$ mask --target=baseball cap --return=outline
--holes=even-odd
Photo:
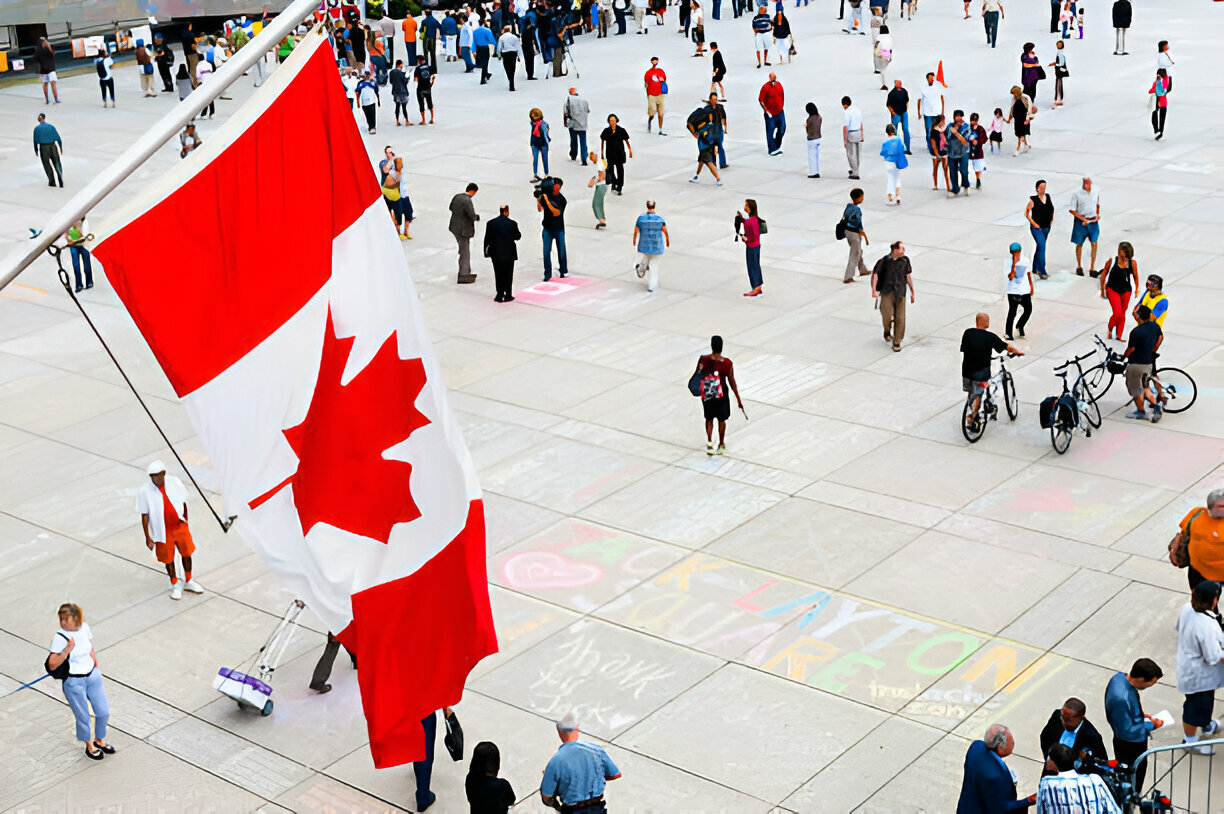
[[[150,463],[147,469],[147,474],[152,475],[166,472],[166,465],[160,460],[155,460]]]
[[[1017,242],[1013,242],[1010,246],[1009,251],[1014,252],[1022,251],[1022,246]]]

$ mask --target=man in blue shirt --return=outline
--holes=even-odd
[[[437,69],[437,40],[440,33],[440,23],[433,15],[431,10],[426,10],[425,15],[420,25],[423,30],[424,40],[424,49],[427,55],[430,68],[436,73]]]
[[[1104,700],[1107,720],[1113,731],[1113,746],[1114,756],[1118,762],[1129,767],[1133,766],[1135,759],[1147,749],[1147,742],[1151,732],[1163,724],[1144,714],[1138,693],[1156,684],[1163,675],[1161,668],[1151,659],[1141,657],[1133,665],[1128,675],[1120,672],[1113,675],[1107,685]],[[1148,764],[1146,760],[1138,768],[1135,791],[1142,791]]]
[[[860,205],[864,199],[864,191],[859,188],[855,188],[850,191],[851,203],[847,204],[843,212],[843,220],[846,239],[849,245],[849,255],[843,282],[850,283],[854,282],[856,270],[860,276],[865,276],[871,273],[863,261],[863,246],[869,244],[862,222],[862,212]]]
[[[772,36],[772,22],[765,5],[760,5],[757,13],[752,20],[752,26],[758,64],[757,69],[762,68],[762,51],[764,56],[764,65],[770,65],[769,58],[769,47]]]
[[[657,289],[659,260],[670,243],[665,220],[655,212],[655,202],[649,199],[646,203],[647,211],[638,217],[633,231],[633,243],[639,253],[638,262],[635,268],[638,278],[648,275],[647,288],[650,293]]]
[[[603,798],[606,782],[622,777],[620,770],[603,749],[597,745],[579,740],[579,726],[571,712],[556,724],[562,745],[547,764],[540,787],[541,800],[544,804],[566,814],[577,812],[584,814],[605,814],[607,808]]]
[[[490,77],[489,64],[496,41],[490,29],[486,25],[482,25],[473,30],[473,47],[476,53],[476,61],[481,71],[481,77],[480,84],[485,84]]]
[[[38,114],[38,123],[33,131],[33,142],[35,154],[40,157],[43,167],[48,179],[48,185],[54,187],[58,175],[58,186],[63,188],[62,166],[60,158],[62,151],[62,140],[55,127],[46,122],[46,114]]]
[[[970,196],[969,171],[969,152],[974,135],[972,130],[964,118],[964,111],[959,109],[954,111],[954,119],[945,129],[951,187],[947,197],[956,197],[962,188],[966,196]]]

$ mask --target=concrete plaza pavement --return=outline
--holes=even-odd
[[[1137,5],[1126,57],[1115,57],[1106,4],[1090,5],[1086,38],[1068,42],[1067,107],[1050,111],[1052,80],[1040,84],[1032,152],[988,154],[982,189],[959,201],[930,190],[918,126],[901,207],[885,207],[879,144],[887,120],[866,37],[844,35],[826,3],[788,9],[799,56],[773,68],[786,88],[789,129],[780,158],[765,154],[748,18],[706,22],[729,65],[726,187],[689,185],[696,151],[682,121],[706,94],[709,66],[669,24],[642,36],[580,39],[573,52],[581,78],[525,80],[509,95],[499,67],[488,87],[446,63],[434,91],[438,125],[396,129],[386,94],[370,156],[389,144],[406,157],[416,221],[404,248],[487,499],[491,590],[502,651],[476,667],[458,709],[470,742],[497,741],[521,811],[543,811],[534,789],[557,740],[550,720],[572,709],[625,772],[607,793],[613,812],[946,812],[954,809],[965,747],[996,719],[1013,728],[1021,795],[1036,791],[1039,729],[1067,696],[1080,696],[1102,732],[1104,683],[1140,655],[1158,660],[1166,678],[1143,696],[1147,711],[1178,710],[1173,622],[1185,598],[1185,578],[1163,559],[1177,520],[1223,482],[1224,267],[1215,238],[1224,214],[1216,140],[1222,81],[1207,50],[1224,31],[1219,5],[1162,0]],[[275,678],[276,709],[268,720],[240,711],[210,688],[216,669],[249,660],[292,598],[239,536],[222,534],[196,495],[191,506],[202,595],[170,602],[164,575],[143,546],[133,500],[148,460],[170,454],[43,259],[0,296],[0,695],[39,675],[59,602],[79,602],[93,628],[111,702],[115,755],[96,765],[83,757],[56,682],[0,697],[0,811],[412,811],[411,769],[373,770],[354,675],[341,658],[324,697],[305,686],[326,632],[310,613]],[[1141,274],[1161,273],[1171,302],[1163,359],[1198,379],[1198,403],[1156,425],[1129,421],[1120,383],[1103,399],[1104,428],[1058,457],[1037,420],[1037,403],[1059,390],[1051,366],[1090,349],[1109,315],[1094,280],[1075,277],[1067,201],[1088,174],[1103,203],[1099,267],[1122,239],[1134,243]],[[134,67],[119,74],[118,109],[101,109],[91,76],[65,79],[60,106],[44,107],[36,83],[0,89],[0,252],[9,252],[173,103],[140,98]],[[1003,333],[1006,245],[1032,246],[1022,212],[1038,177],[1057,203],[1047,281],[1039,282],[1023,358],[1014,361],[1021,416],[995,423],[974,447],[960,437],[959,336],[981,309]],[[897,76],[916,99],[924,72],[944,60],[947,105],[990,118],[1017,77],[1020,43],[1033,40],[1044,63],[1054,58],[1043,3],[1008,3],[997,50],[985,47],[980,20],[925,0],[916,20],[891,19]],[[846,246],[832,236],[850,187],[840,143],[841,95],[850,94],[866,117],[862,180],[869,265],[896,239],[908,244],[917,289],[902,353],[883,343],[866,281],[842,285]],[[479,260],[477,284],[457,287],[446,203],[474,179],[483,219],[506,201],[523,231],[513,305],[494,304],[491,267]],[[81,299],[194,474],[210,487],[209,461],[153,359],[101,274]],[[584,168],[568,162],[560,104],[572,84],[592,103],[590,140],[614,111],[633,139],[624,198],[608,196],[608,230],[594,231]],[[566,180],[570,279],[542,286],[526,112],[538,105],[553,126],[552,171]],[[733,414],[726,457],[706,457],[699,407],[683,386],[712,333],[724,335],[751,421]],[[653,198],[672,235],[657,293],[633,275],[632,221]],[[750,196],[770,223],[763,250],[766,297],[752,301],[731,219]],[[1145,105],[1159,39],[1173,39],[1177,70],[1165,140],[1153,142]],[[49,189],[30,147],[30,129],[44,109],[65,139],[67,190]],[[669,74],[667,137],[644,133],[641,75],[653,54]],[[181,247],[167,234],[146,253],[166,274],[191,274],[231,247]],[[825,114],[821,180],[807,179],[801,111],[810,98]],[[435,812],[464,812],[463,772],[439,752]],[[180,159],[172,143],[114,194],[121,199]],[[223,120],[251,93],[245,79],[217,107]],[[294,183],[252,169],[226,196],[260,183]],[[281,242],[293,263],[293,235],[250,235]],[[1176,725],[1153,742],[1176,742]]]

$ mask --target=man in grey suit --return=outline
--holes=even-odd
[[[451,217],[448,230],[454,235],[458,245],[458,272],[457,283],[468,284],[475,282],[477,276],[472,272],[470,264],[470,240],[475,235],[474,225],[480,216],[475,212],[472,199],[478,190],[477,183],[468,183],[465,192],[454,196],[449,206]]]
[[[514,264],[517,259],[517,249],[515,244],[522,236],[515,221],[509,218],[509,206],[504,204],[500,208],[500,215],[487,223],[483,244],[483,254],[491,260],[494,269],[496,293],[495,302],[510,302],[515,299],[511,292],[513,280]]]

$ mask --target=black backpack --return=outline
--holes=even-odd
[[[44,662],[44,668],[47,674],[56,679],[61,681],[69,677],[69,659],[65,658],[57,668],[50,668],[50,653]],[[57,631],[57,635],[63,637],[63,634]]]
[[[105,65],[106,56],[100,56],[95,60],[95,65],[98,76],[102,79],[106,79],[109,74]]]

